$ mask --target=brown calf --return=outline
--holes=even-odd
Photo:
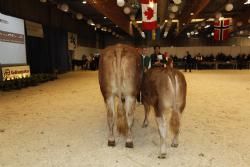
[[[115,146],[115,139],[113,131],[115,120],[115,109],[116,111],[115,102],[115,98],[119,99],[118,100],[117,125],[118,131],[126,136],[126,147],[132,148],[133,146],[132,132],[131,130],[133,122],[135,105],[136,101],[136,97],[140,89],[141,80],[142,76],[141,59],[138,53],[135,48],[126,45],[118,44],[107,48],[102,52],[99,63],[99,81],[100,87],[107,109],[107,117],[109,130],[108,143],[109,146]]]
[[[167,110],[172,110],[170,121],[170,128],[174,135],[172,142],[172,147],[178,147],[178,140],[180,121],[180,115],[183,111],[185,107],[186,101],[186,82],[183,74],[180,72],[168,66],[167,68],[156,67],[151,69],[143,75],[142,90],[142,100],[144,105],[145,111],[145,119],[142,127],[147,127],[148,123],[148,115],[150,110],[150,106],[153,106],[154,109],[159,130],[161,147],[160,150],[160,154],[159,158],[165,158],[166,154],[166,138],[167,132],[166,125],[166,121],[164,117],[164,112]]]

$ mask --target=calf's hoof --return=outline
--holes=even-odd
[[[126,142],[125,147],[129,148],[133,148],[134,147],[133,142]]]
[[[114,147],[116,145],[115,141],[108,141],[108,146],[110,147]]]
[[[178,144],[174,143],[173,144],[172,142],[171,147],[176,148],[178,147]]]
[[[163,153],[159,155],[158,158],[161,159],[165,159],[166,157],[166,153]]]

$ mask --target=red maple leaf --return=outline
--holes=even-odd
[[[146,11],[145,10],[144,14],[147,18],[147,20],[151,20],[154,15],[154,10],[152,8],[148,7]]]

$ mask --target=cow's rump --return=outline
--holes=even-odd
[[[118,131],[126,136],[126,147],[133,148],[132,132],[131,130],[133,122],[133,114],[135,107],[136,97],[140,89],[141,79],[142,75],[141,60],[139,55],[135,48],[125,45],[118,44],[107,48],[103,51],[100,57],[99,64],[99,82],[101,91],[105,102],[107,107],[108,113],[107,115],[108,119],[109,132],[108,145],[111,146],[115,146],[115,140],[113,132],[113,129],[115,121],[115,110],[116,112],[115,103],[115,99],[118,99],[117,120],[117,127]]]

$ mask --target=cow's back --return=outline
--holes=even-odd
[[[99,64],[99,80],[101,91],[103,95],[104,99],[105,99],[111,95],[119,96],[119,91],[122,96],[130,95],[135,96],[138,92],[141,81],[141,76],[142,72],[140,56],[137,52],[136,49],[127,45],[118,44],[118,45],[111,46],[103,50],[103,51],[100,57]]]
[[[166,106],[164,107],[172,107],[176,103],[180,105],[184,108],[185,107],[186,95],[186,82],[183,74],[177,70],[176,70],[172,68],[162,68],[158,67],[160,68],[153,68],[148,71],[144,76],[143,78],[142,89],[142,97],[145,102],[149,104],[154,106],[162,102],[158,100],[164,100],[163,104],[161,104]]]

